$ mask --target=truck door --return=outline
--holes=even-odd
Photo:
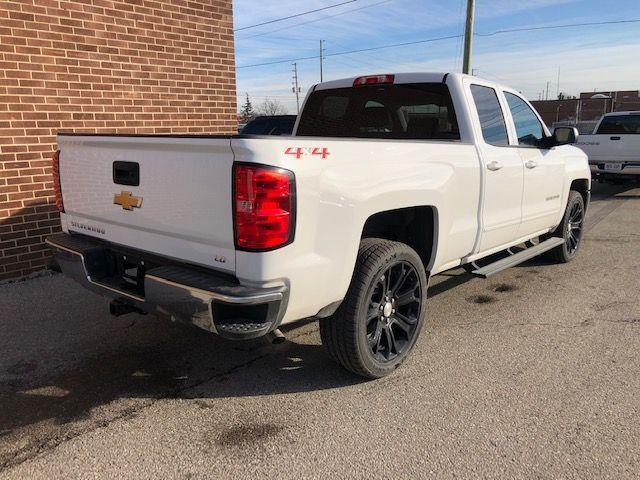
[[[565,168],[562,147],[550,148],[541,148],[541,140],[547,136],[544,126],[534,111],[525,100],[513,92],[504,92],[509,109],[512,122],[508,122],[514,130],[514,144],[524,166],[524,184],[522,208],[522,222],[518,236],[522,237],[535,234],[554,226],[562,209],[563,192]]]
[[[490,86],[477,83],[469,84],[469,90],[476,112],[474,125],[482,166],[483,196],[481,204],[481,215],[482,223],[478,253],[487,251],[511,242],[517,238],[522,215],[523,167],[522,161],[516,149],[510,147],[502,100],[498,97],[498,92]]]

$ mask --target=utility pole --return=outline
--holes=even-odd
[[[467,74],[471,74],[471,62],[474,24],[475,6],[475,0],[467,0],[467,11],[464,45],[463,73]]]
[[[560,65],[558,68],[557,85],[557,97],[559,97],[560,93]]]
[[[298,84],[298,82],[297,63],[293,63],[293,85],[292,90],[295,94],[296,96],[297,110],[297,114],[299,114],[300,110],[299,94],[301,90]]]
[[[545,100],[548,100],[549,98],[549,81],[547,81],[546,85],[546,89]]]
[[[323,82],[323,71],[324,53],[324,40],[320,40],[320,82]]]

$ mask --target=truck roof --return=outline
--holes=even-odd
[[[422,83],[435,83],[444,82],[448,76],[463,78],[467,77],[474,78],[480,78],[456,72],[404,72],[402,73],[391,73],[364,75],[333,80],[321,83],[315,85],[314,90],[321,90],[352,87],[356,79],[369,76],[390,75],[394,76],[393,84]],[[492,83],[501,88],[507,88],[483,78],[482,81]]]
[[[635,115],[640,114],[640,111],[616,111],[614,112],[610,112],[603,115],[603,117],[613,116],[628,115]]]

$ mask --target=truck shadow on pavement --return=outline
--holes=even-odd
[[[27,431],[37,424],[49,423],[51,428],[91,419],[97,411],[119,401],[171,398],[224,398],[272,395],[348,387],[367,381],[348,372],[330,360],[319,340],[316,321],[306,320],[282,328],[289,340],[279,345],[272,345],[265,339],[242,342],[226,341],[199,329],[149,316],[131,315],[115,318],[107,313],[107,303],[64,277],[56,274],[0,287],[0,296],[15,296],[16,302],[0,303],[0,318],[11,318],[20,328],[12,328],[11,322],[0,339],[0,351],[10,351],[14,354],[0,359],[0,444],[9,441],[13,434]],[[474,277],[460,271],[429,288],[429,296],[435,296],[465,283]],[[54,291],[63,298],[43,311],[43,301],[49,291]],[[3,461],[0,447],[0,466]]]
[[[100,309],[105,308],[99,298],[77,289],[59,275],[0,287],[0,297],[6,287],[23,290],[20,317],[24,320],[35,319],[39,331],[37,336],[6,335],[0,339],[0,351],[5,351],[5,342],[12,342],[11,351],[24,351],[22,356],[0,359],[0,467],[7,460],[3,458],[4,445],[19,433],[28,435],[32,427],[37,438],[42,435],[41,423],[50,424],[50,430],[72,423],[93,418],[108,419],[109,412],[101,414],[100,409],[110,409],[113,402],[145,399],[178,398],[218,398],[281,394],[344,387],[364,381],[345,371],[330,360],[317,340],[317,325],[306,322],[286,332],[291,340],[274,346],[263,339],[241,343],[225,341],[211,334],[185,325],[175,324],[150,316],[133,315],[119,318],[98,318],[75,311],[68,335],[77,338],[79,331],[88,333],[81,340],[81,348],[70,348],[58,327],[69,318],[68,312],[51,311],[42,322],[41,303],[29,298],[32,282],[45,284],[52,280],[67,284],[75,295],[84,295],[82,304],[99,303]],[[39,356],[37,352],[50,350],[56,342],[60,342],[63,359],[54,354],[57,365],[44,365],[49,354]],[[14,313],[4,311],[0,303],[0,319]],[[14,342],[24,342],[23,349]]]

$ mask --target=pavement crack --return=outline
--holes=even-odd
[[[600,312],[601,312],[617,307],[625,306],[631,304],[631,302],[627,301],[613,301],[615,302],[611,302],[604,304],[597,304],[593,307],[595,311]]]
[[[0,473],[8,469],[16,467],[23,463],[53,450],[62,444],[86,434],[109,426],[110,424],[119,420],[124,420],[135,417],[139,412],[155,403],[158,399],[147,402],[149,404],[139,407],[126,409],[115,416],[107,420],[102,420],[77,431],[72,433],[67,432],[63,435],[58,435],[38,441],[34,443],[30,443],[17,451],[9,458],[0,463]]]
[[[584,230],[585,234],[589,232],[616,210],[629,200],[627,199],[618,199],[617,200],[615,196],[610,198],[604,206],[598,210],[592,215],[588,215],[586,224]]]

